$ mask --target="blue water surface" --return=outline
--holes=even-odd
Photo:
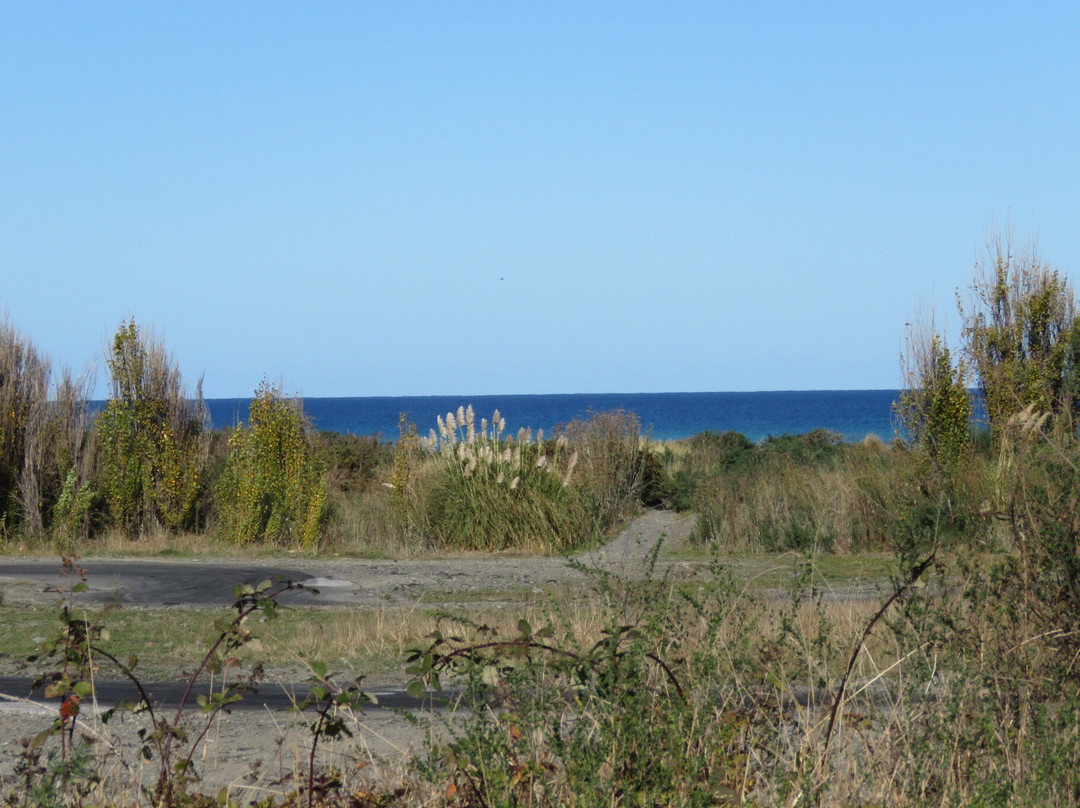
[[[888,441],[895,435],[892,405],[900,395],[898,390],[852,390],[844,391],[808,391],[588,394],[309,398],[304,400],[305,412],[317,429],[362,435],[379,435],[388,441],[397,438],[399,414],[404,413],[423,436],[436,425],[436,417],[472,404],[478,421],[482,417],[490,418],[497,408],[505,419],[511,435],[520,427],[543,428],[549,435],[555,427],[594,412],[621,409],[638,415],[644,432],[656,440],[681,439],[703,431],[738,431],[757,442],[769,436],[804,433],[819,428],[837,432],[847,441],[858,441],[872,433]],[[214,428],[230,427],[246,419],[250,399],[207,399]]]

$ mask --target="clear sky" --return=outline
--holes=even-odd
[[[905,322],[930,306],[955,340],[954,290],[968,285],[992,220],[1010,218],[1019,236],[1038,236],[1043,258],[1072,277],[1080,268],[1080,3],[972,2],[491,2],[310,2],[35,2],[0,3],[0,311],[57,366],[99,365],[99,391],[105,390],[102,349],[129,316],[167,344],[189,383],[202,376],[207,397],[249,396],[264,376],[305,396],[897,388]]]

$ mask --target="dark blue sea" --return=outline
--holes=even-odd
[[[682,439],[704,431],[738,431],[757,442],[769,436],[800,434],[820,428],[840,433],[846,441],[859,441],[871,433],[889,441],[894,435],[892,407],[899,395],[898,390],[862,390],[854,391],[815,391],[520,395],[314,398],[304,399],[305,412],[317,429],[362,435],[379,435],[386,440],[397,439],[399,414],[403,412],[423,436],[436,426],[436,417],[472,404],[477,418],[490,418],[496,408],[505,419],[511,435],[520,427],[543,428],[549,435],[555,427],[594,412],[621,409],[638,415],[644,432],[656,440]],[[214,428],[230,427],[246,419],[250,399],[207,399]]]

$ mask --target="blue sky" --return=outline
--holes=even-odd
[[[99,390],[105,390],[102,350],[122,321],[131,317],[166,343],[189,383],[202,376],[208,397],[249,396],[264,375],[305,396],[886,388],[897,387],[905,321],[932,307],[951,338],[959,336],[953,293],[968,284],[993,220],[1010,220],[1019,237],[1038,237],[1043,258],[1071,276],[1080,266],[1080,49],[1080,3],[635,3],[31,3],[0,5],[0,304],[13,325],[59,366],[99,365]]]

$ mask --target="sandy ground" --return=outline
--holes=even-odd
[[[373,562],[293,559],[251,563],[268,568],[284,565],[307,574],[320,585],[322,602],[358,607],[416,601],[427,591],[449,592],[550,586],[579,579],[581,575],[560,559],[516,557]],[[312,738],[307,716],[284,710],[244,709],[219,717],[194,757],[202,782],[198,789],[209,794],[226,788],[234,799],[246,801],[271,793],[287,793],[307,771]],[[361,781],[366,777],[392,783],[412,756],[423,753],[426,737],[448,721],[446,711],[419,712],[419,725],[393,710],[375,709],[348,718],[354,737],[320,747],[319,761],[331,764]],[[140,760],[138,730],[147,728],[147,719],[126,713],[103,726],[92,706],[85,706],[75,737],[91,741],[104,766],[103,771],[126,789],[155,779],[157,760]],[[693,520],[665,512],[646,512],[608,545],[578,558],[586,565],[632,575],[659,539],[665,537],[665,550],[675,549],[688,537]],[[14,773],[27,739],[47,729],[56,718],[55,707],[18,699],[19,693],[0,698],[0,791],[5,794],[22,787]],[[6,603],[55,602],[55,595],[32,577],[9,576],[5,584]],[[365,689],[376,692],[401,686],[401,679],[365,680]],[[187,717],[191,731],[198,732],[198,713]],[[243,561],[210,564],[231,569]],[[140,588],[137,582],[126,584],[133,593]],[[665,553],[665,564],[680,564]],[[55,736],[46,743],[55,747]],[[115,597],[116,583],[109,587]]]

